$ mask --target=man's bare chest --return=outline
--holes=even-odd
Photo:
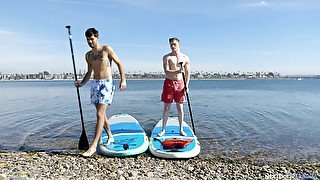
[[[175,56],[172,56],[168,57],[168,62],[169,66],[173,66],[177,67],[180,66],[179,63],[185,63],[185,58],[183,57],[179,57],[179,58]]]
[[[103,51],[100,51],[96,53],[91,52],[89,55],[89,62],[93,65],[103,65],[110,66],[110,61],[108,53]]]

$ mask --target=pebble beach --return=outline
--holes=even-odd
[[[287,163],[272,163],[254,162],[247,159],[232,159],[213,157],[197,157],[190,159],[183,160],[165,159],[156,158],[148,153],[144,153],[138,156],[121,158],[107,157],[96,154],[89,158],[80,157],[79,152],[10,152],[2,151],[0,154],[0,180],[5,179],[117,179],[121,180],[132,179],[187,179],[320,179],[320,163],[307,164]]]

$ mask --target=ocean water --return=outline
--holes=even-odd
[[[245,157],[265,161],[281,161],[320,162],[320,80],[298,80],[192,80],[190,84],[190,99],[196,132],[201,144],[201,156],[240,158]],[[76,150],[81,132],[81,126],[76,91],[73,85],[73,81],[0,81],[0,149],[16,151],[36,150],[41,151],[55,151]],[[126,90],[122,91],[117,90],[112,105],[108,107],[107,112],[108,117],[114,114],[125,113],[132,115],[141,123],[147,133],[150,133],[153,127],[161,118],[163,105],[160,99],[163,80],[128,80]],[[80,91],[86,131],[90,143],[92,140],[96,121],[95,110],[89,99],[90,84],[88,82]],[[185,103],[185,110],[186,122],[191,126],[187,104]],[[176,106],[172,103],[170,115],[177,116]],[[116,86],[120,83],[115,79]]]

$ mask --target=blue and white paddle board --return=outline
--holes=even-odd
[[[116,157],[136,155],[144,152],[148,149],[149,141],[147,136],[145,132],[142,128],[139,123],[135,118],[130,115],[126,114],[118,114],[112,116],[109,120],[110,124],[110,128],[113,136],[116,142],[109,144],[111,145],[105,146],[108,140],[108,136],[105,130],[103,130],[98,147],[98,151],[102,154],[108,156],[116,156]]]
[[[197,138],[194,133],[190,127],[187,123],[183,121],[183,128],[184,132],[188,135],[184,136],[180,136],[180,131],[179,122],[177,117],[169,117],[167,123],[166,129],[166,133],[162,136],[158,138],[158,134],[162,129],[162,120],[161,120],[157,123],[152,131],[149,148],[150,152],[155,156],[163,158],[177,159],[182,158],[191,158],[196,156],[199,155],[200,151],[200,144]],[[187,140],[192,141],[184,147],[182,148],[177,148],[175,147],[171,148],[165,147],[163,146],[163,142],[167,140],[168,141],[175,141],[180,140],[185,141]]]

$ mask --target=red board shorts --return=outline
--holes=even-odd
[[[183,80],[171,80],[166,78],[163,85],[163,89],[161,99],[164,103],[172,103],[173,101],[173,100],[177,103],[183,103],[185,99],[185,95],[184,84]]]

